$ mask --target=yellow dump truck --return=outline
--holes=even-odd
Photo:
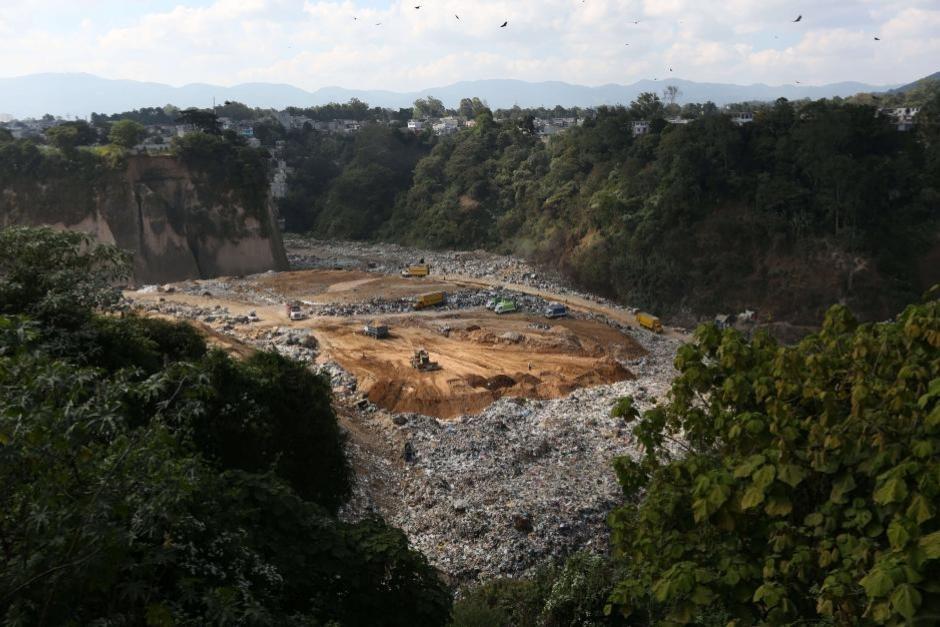
[[[443,305],[445,300],[445,296],[444,292],[433,292],[421,295],[415,300],[414,308],[418,310]]]
[[[429,275],[430,271],[430,266],[427,264],[416,264],[405,267],[401,273],[403,277],[425,277]]]
[[[639,325],[647,329],[656,333],[663,333],[663,327],[659,318],[650,314],[643,312],[636,313],[636,319]]]

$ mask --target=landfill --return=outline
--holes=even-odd
[[[630,424],[610,415],[618,398],[630,395],[642,411],[665,399],[675,373],[673,362],[680,340],[638,329],[593,311],[570,312],[571,317],[601,321],[630,337],[646,350],[645,356],[621,363],[633,377],[614,383],[580,388],[561,398],[541,400],[504,396],[478,413],[445,420],[414,413],[393,413],[371,403],[353,375],[323,353],[311,329],[259,320],[255,312],[232,314],[227,307],[178,303],[172,297],[182,295],[194,303],[220,298],[260,308],[287,303],[286,297],[252,276],[181,282],[170,286],[145,286],[127,297],[135,307],[152,314],[191,320],[258,349],[273,350],[304,362],[331,381],[337,413],[347,436],[347,454],[356,476],[354,495],[340,513],[347,521],[377,514],[404,531],[413,546],[454,583],[468,583],[498,576],[520,577],[544,562],[581,550],[604,552],[608,546],[607,516],[623,499],[611,462],[620,455],[640,455]],[[436,276],[474,277],[543,290],[548,295],[577,296],[615,310],[636,311],[570,288],[559,276],[519,259],[484,252],[426,251],[385,244],[322,241],[288,235],[284,239],[292,269],[348,270],[397,276],[403,266],[423,260]],[[413,312],[412,299],[369,298],[359,302],[303,302],[307,316],[356,317]],[[550,300],[493,286],[449,291],[444,311],[478,309],[497,298],[511,298],[522,312],[539,313]],[[499,343],[520,343],[525,335],[514,331],[499,335]],[[550,328],[549,323],[536,319],[527,324],[534,332]],[[443,320],[436,328],[445,337],[454,330]]]

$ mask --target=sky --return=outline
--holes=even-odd
[[[557,80],[586,85],[623,84],[664,75],[691,80],[729,83],[820,84],[850,80],[880,85],[903,83],[940,70],[940,0],[412,0],[405,2],[365,0],[0,0],[0,76],[9,77],[42,72],[86,72],[107,78],[143,80],[179,85],[195,82],[229,85],[248,82],[286,83],[310,90],[331,85],[364,89],[416,90],[465,80],[507,77],[532,81]]]

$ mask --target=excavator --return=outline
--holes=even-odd
[[[441,366],[436,362],[431,361],[427,350],[423,349],[414,350],[414,353],[411,359],[411,366],[416,369],[422,371],[433,371],[441,369]]]

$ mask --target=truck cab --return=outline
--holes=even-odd
[[[494,312],[497,314],[509,313],[517,311],[517,307],[514,301],[508,300],[502,300],[495,305]]]
[[[544,316],[550,319],[563,317],[567,316],[568,312],[566,306],[560,303],[551,303],[544,309]]]
[[[291,303],[287,303],[285,307],[286,309],[286,314],[289,320],[294,321],[304,320],[306,317],[301,307],[301,304],[297,302],[293,302]]]

